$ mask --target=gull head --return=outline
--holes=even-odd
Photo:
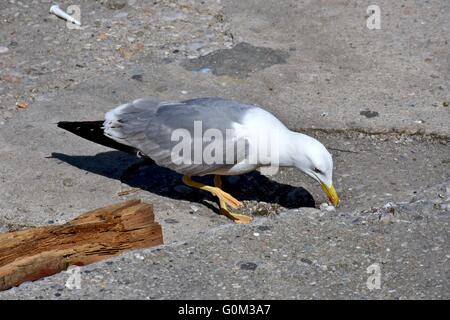
[[[297,133],[293,142],[294,149],[292,155],[294,166],[313,179],[320,183],[330,202],[336,207],[339,205],[339,199],[334,187],[332,179],[333,171],[333,161],[331,155],[322,143],[313,138],[306,135]]]

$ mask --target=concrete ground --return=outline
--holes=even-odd
[[[87,0],[61,1],[62,9],[73,3],[81,7],[82,30],[67,29],[65,22],[47,13],[52,2],[45,0],[22,1],[10,0],[0,2],[0,203],[0,232],[5,232],[33,226],[63,223],[85,211],[136,197],[154,204],[157,219],[163,226],[165,246],[135,251],[81,269],[82,289],[66,289],[67,272],[1,292],[0,299],[88,299],[101,298],[180,299],[237,298],[450,299],[450,106],[449,1],[376,1],[381,10],[381,30],[367,29],[367,1],[190,1]],[[312,134],[329,147],[335,161],[335,185],[343,203],[335,212],[317,208],[326,200],[319,186],[294,169],[284,169],[272,178],[256,173],[226,179],[224,187],[245,203],[244,212],[256,216],[252,225],[239,226],[218,215],[214,198],[181,185],[179,175],[148,163],[136,166],[138,159],[89,142],[57,128],[55,123],[62,120],[100,120],[114,105],[143,96],[177,99],[205,96],[219,96],[261,105],[275,114],[292,129]],[[368,266],[380,266],[381,289],[367,289]],[[134,187],[141,190],[123,197],[117,193]],[[124,174],[133,164],[136,169]]]

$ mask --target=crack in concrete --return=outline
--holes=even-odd
[[[313,134],[315,133],[338,134],[354,138],[353,134],[363,134],[367,136],[373,135],[382,136],[386,136],[386,138],[391,138],[410,137],[421,138],[424,140],[431,140],[438,143],[445,144],[449,144],[450,134],[443,134],[439,133],[427,132],[421,129],[416,130],[410,129],[389,128],[383,129],[365,128],[361,127],[355,128],[317,128],[306,127],[302,128],[297,128],[293,130],[295,131],[305,133],[309,133]]]

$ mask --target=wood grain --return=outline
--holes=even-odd
[[[129,201],[90,211],[63,225],[40,227],[8,233],[0,234],[0,290],[5,290],[26,281],[36,280],[62,271],[71,265],[84,265],[108,258],[126,250],[150,247],[162,244],[163,239],[161,226],[155,222],[152,206],[137,200]]]

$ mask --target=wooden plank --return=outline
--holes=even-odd
[[[150,247],[162,244],[163,239],[161,226],[155,222],[152,206],[137,200],[129,201],[90,211],[63,225],[40,227],[8,233],[0,234],[0,290],[5,290],[26,281],[36,280],[62,271],[71,265],[85,265],[114,256],[126,250]]]

